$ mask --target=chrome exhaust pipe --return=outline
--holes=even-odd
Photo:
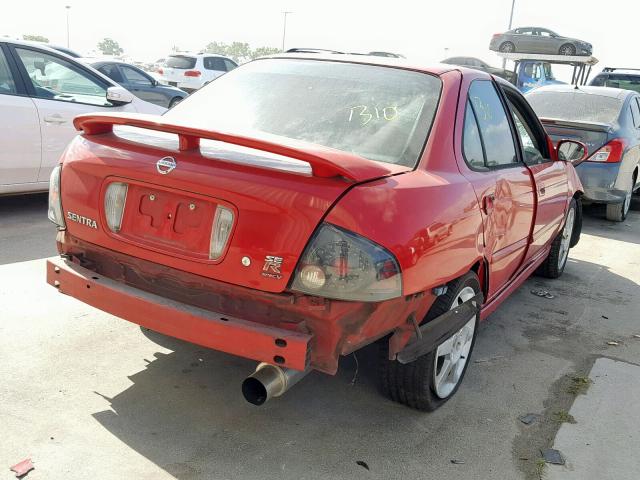
[[[285,368],[266,363],[260,363],[257,367],[255,372],[244,380],[242,384],[242,392],[245,399],[250,403],[259,406],[263,404],[271,398],[281,396],[292,386],[302,379],[309,373],[310,369],[303,371]]]

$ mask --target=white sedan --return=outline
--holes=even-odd
[[[73,125],[73,120],[77,115],[98,111],[117,111],[162,114],[166,109],[141,100],[102,74],[64,54],[44,46],[26,42],[1,39],[0,44],[0,135],[0,195],[46,191],[51,171],[58,162],[63,151],[77,133]]]

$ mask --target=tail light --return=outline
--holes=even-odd
[[[124,211],[128,187],[127,184],[119,182],[114,182],[109,184],[105,194],[104,203],[104,208],[107,224],[110,230],[117,233],[121,227]]]
[[[49,187],[48,216],[49,220],[56,224],[59,230],[63,230],[66,229],[66,224],[64,218],[61,201],[60,181],[61,175],[61,166],[57,165],[53,170],[50,177]]]
[[[361,236],[329,224],[323,224],[314,235],[301,258],[295,272],[291,289],[312,295],[344,300],[363,301],[379,301],[397,297],[402,294],[400,268],[394,256],[384,248]]]
[[[197,70],[187,70],[186,72],[185,70],[184,76],[189,77],[197,77],[201,76],[201,72]]]
[[[158,74],[162,75],[164,72],[162,68],[158,68],[157,71]]]
[[[215,213],[213,225],[211,233],[209,259],[214,260],[220,258],[226,246],[233,226],[234,218],[232,210],[222,206],[218,205]]]
[[[494,38],[502,35],[502,33],[497,33],[493,34],[493,36]]]
[[[592,162],[597,162],[616,163],[621,161],[626,145],[625,140],[618,138],[612,140],[595,152],[587,161]]]

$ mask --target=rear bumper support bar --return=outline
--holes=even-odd
[[[297,370],[306,370],[309,362],[309,345],[312,335],[260,324],[213,312],[155,295],[110,279],[62,258],[47,260],[47,282],[62,292],[101,310],[160,333],[220,351],[262,362],[270,363]]]
[[[469,321],[475,316],[479,317],[481,308],[483,301],[483,294],[479,293],[455,308],[420,326],[419,329],[421,336],[417,336],[416,340],[410,343],[401,351],[397,355],[397,360],[403,364],[409,363],[415,360],[419,357],[432,351],[445,340],[459,330]]]

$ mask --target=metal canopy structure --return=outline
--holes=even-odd
[[[546,62],[552,64],[567,65],[574,66],[573,71],[571,85],[585,85],[588,80],[592,67],[598,63],[598,59],[593,56],[578,56],[556,55],[535,54],[515,53],[508,53],[496,52],[496,54],[506,60],[510,60],[514,62],[514,73],[517,73],[518,66],[521,61],[537,61]]]

